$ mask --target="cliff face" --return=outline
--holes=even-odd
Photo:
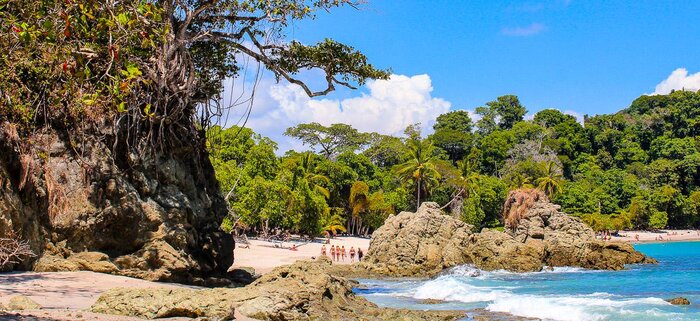
[[[193,147],[156,152],[152,159],[142,159],[133,153],[116,148],[103,136],[44,130],[20,139],[11,123],[2,123],[0,127],[0,236],[12,232],[29,241],[38,258],[11,268],[45,271],[76,270],[93,270],[156,280],[195,282],[198,276],[224,274],[233,261],[233,241],[229,235],[219,230],[219,224],[226,214],[226,207],[213,174],[213,169],[203,148]]]

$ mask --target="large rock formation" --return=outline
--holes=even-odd
[[[445,268],[465,263],[467,256],[467,245],[473,226],[443,214],[437,203],[425,202],[420,207],[416,213],[404,212],[388,217],[383,226],[374,232],[365,262],[371,265],[375,273],[399,276],[409,276],[419,274],[434,274]]]
[[[21,139],[12,124],[2,123],[0,127],[0,235],[7,235],[12,232],[29,241],[38,258],[10,268],[44,271],[86,270],[120,274],[154,280],[194,282],[202,275],[224,274],[233,261],[233,239],[219,229],[219,224],[227,212],[206,153],[200,147],[194,146],[152,152],[152,159],[147,159],[110,140],[109,135],[83,134],[44,129]]]
[[[344,272],[357,275],[375,274],[397,276],[423,275],[430,276],[445,268],[462,264],[472,264],[484,270],[506,270],[518,272],[540,271],[546,266],[575,266],[594,269],[621,270],[627,264],[656,262],[637,251],[627,243],[604,242],[595,239],[593,230],[580,220],[559,211],[559,206],[551,203],[544,197],[527,199],[517,211],[518,218],[512,220],[513,226],[505,232],[487,229],[475,234],[470,233],[471,226],[442,213],[434,203],[424,203],[415,214],[404,212],[388,219],[384,225],[375,232],[364,262]]]
[[[545,199],[534,202],[522,216],[516,226],[508,231],[509,236],[521,243],[534,248],[542,254],[541,260],[544,265],[551,266],[576,266],[595,269],[622,270],[625,264],[646,263],[654,263],[654,259],[648,258],[636,250],[628,243],[606,242],[595,239],[594,231],[577,217],[570,216],[560,211],[560,206],[551,203]]]
[[[356,282],[332,275],[329,271],[331,264],[327,258],[323,257],[317,261],[300,261],[288,266],[279,267],[245,288],[227,289],[222,288],[198,290],[182,289],[113,289],[103,294],[91,308],[93,312],[153,318],[184,316],[185,317],[207,317],[226,320],[233,318],[234,312],[243,316],[263,320],[454,320],[465,317],[463,312],[447,311],[415,311],[380,308],[361,297],[353,295],[352,289]]]

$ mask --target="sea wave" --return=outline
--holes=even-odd
[[[504,270],[485,271],[477,268],[472,265],[460,265],[443,272],[441,275],[481,278],[486,278],[508,276],[514,276],[521,277],[531,275],[552,274],[575,273],[594,273],[601,272],[598,270],[594,270],[576,267],[544,267],[541,271],[533,272],[515,272]]]
[[[512,295],[499,298],[488,304],[486,309],[490,311],[508,313],[519,316],[561,321],[605,320],[613,312],[640,315],[650,311],[649,306],[668,306],[667,302],[659,298],[617,299],[612,299],[608,294],[604,294],[599,297],[595,297],[591,295],[573,296],[546,296],[524,295]],[[660,316],[671,316],[659,310],[654,310]]]
[[[667,319],[673,315],[654,307],[668,307],[669,303],[659,298],[650,297],[642,298],[625,298],[604,292],[576,295],[557,294],[549,295],[539,295],[518,293],[519,286],[505,286],[502,281],[498,282],[488,280],[494,272],[484,272],[469,266],[462,266],[442,275],[435,279],[426,281],[414,289],[393,293],[397,296],[411,296],[416,300],[432,299],[465,303],[475,303],[484,302],[488,311],[509,313],[518,316],[561,321],[595,321],[609,320],[610,315],[620,315],[645,317],[652,313],[657,317],[666,317],[661,319]],[[547,273],[577,273],[579,269],[556,269]]]

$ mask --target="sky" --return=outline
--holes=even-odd
[[[577,116],[613,113],[625,108],[639,95],[665,93],[673,89],[700,90],[700,25],[697,21],[700,1],[607,1],[559,0],[525,1],[370,0],[358,9],[344,8],[318,14],[317,19],[297,22],[288,29],[288,37],[309,45],[330,37],[362,51],[377,68],[391,68],[392,75],[389,80],[371,81],[357,90],[340,90],[325,97],[310,99],[296,86],[277,82],[265,72],[256,88],[252,112],[246,126],[280,143],[280,153],[290,148],[303,149],[299,143],[282,135],[285,129],[298,123],[315,121],[327,125],[339,122],[348,123],[361,130],[398,135],[409,124],[420,122],[428,134],[437,114],[464,108],[470,112],[501,95],[516,94],[531,115],[542,109],[555,108]],[[237,96],[240,90],[253,88],[250,80],[238,79],[227,87],[224,97]],[[318,89],[324,89],[319,73],[309,73],[302,76]],[[238,124],[242,108],[230,114],[226,125]]]

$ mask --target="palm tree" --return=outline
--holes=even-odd
[[[313,154],[307,151],[303,156],[299,165],[298,170],[295,174],[294,181],[296,182],[292,185],[296,186],[297,178],[299,176],[308,183],[310,188],[315,191],[322,195],[327,199],[331,198],[330,197],[330,191],[322,185],[324,184],[328,185],[332,181],[326,176],[321,174],[315,173],[315,170],[313,158]]]
[[[338,231],[343,232],[347,231],[344,225],[344,220],[342,216],[336,211],[331,212],[332,210],[331,208],[327,208],[323,215],[322,214],[321,221],[322,231],[327,233],[331,236],[336,235]]]
[[[405,162],[395,166],[395,172],[406,181],[415,181],[416,185],[416,194],[417,210],[420,206],[421,192],[428,194],[432,187],[437,184],[441,175],[437,170],[434,158],[432,154],[434,147],[428,140],[412,139],[408,141],[409,159]]]
[[[539,178],[536,182],[538,188],[546,194],[550,199],[554,198],[557,194],[561,192],[561,188],[562,174],[559,165],[552,161],[543,163],[544,171],[544,176]]]
[[[363,232],[367,232],[370,226],[363,226],[368,219],[371,222],[373,215],[379,214],[383,215],[393,211],[390,205],[386,202],[382,191],[379,191],[369,194],[369,187],[365,182],[359,181],[355,181],[351,187],[349,201],[349,205],[351,209],[351,218],[348,222],[348,229],[352,235],[362,234]]]

